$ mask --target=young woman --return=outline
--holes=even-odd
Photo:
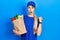
[[[27,32],[27,33],[21,35],[21,40],[38,40],[36,39],[38,34],[39,36],[41,33],[42,20],[41,16],[38,20],[37,18],[34,14],[34,11],[36,7],[35,5],[36,5],[34,2],[30,1],[29,3],[28,1],[27,7],[28,11],[28,15],[25,15],[24,17],[24,21]],[[19,34],[17,30],[17,32],[14,31],[14,33]],[[38,27],[37,28],[37,26],[38,26]]]

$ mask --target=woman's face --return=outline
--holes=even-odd
[[[35,8],[33,6],[29,5],[28,8],[28,13],[34,13]]]

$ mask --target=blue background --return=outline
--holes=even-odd
[[[41,36],[37,37],[37,40],[60,40],[60,24],[59,26],[60,22],[60,2],[59,4],[60,0],[31,0],[34,1],[36,3],[36,7],[35,14],[38,16],[36,17],[42,16],[43,17],[43,21],[42,25],[43,23],[42,28],[42,32]],[[17,14],[27,14],[27,9],[26,8],[27,2],[32,1],[30,0],[0,0],[0,40],[20,40],[20,37],[14,34],[12,30],[13,30],[13,25],[10,19],[11,18]]]

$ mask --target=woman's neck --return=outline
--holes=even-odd
[[[27,15],[30,17],[34,17],[34,14],[32,13]]]

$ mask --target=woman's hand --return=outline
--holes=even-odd
[[[18,31],[14,30],[13,31],[16,35],[20,35],[20,33]]]
[[[17,29],[19,28],[15,27],[14,26],[13,32],[17,35],[21,35],[21,31]]]
[[[39,20],[41,23],[43,18],[41,16],[40,18],[39,16]]]

